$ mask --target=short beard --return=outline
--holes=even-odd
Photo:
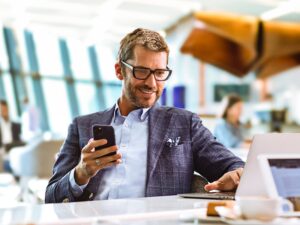
[[[161,95],[158,91],[154,92],[156,93],[156,98],[152,105],[147,104],[143,104],[140,100],[135,94],[135,91],[131,84],[129,80],[126,82],[125,80],[125,95],[128,100],[132,103],[135,108],[148,108],[154,105],[160,97]],[[147,86],[144,86],[143,88],[151,90],[152,89]]]

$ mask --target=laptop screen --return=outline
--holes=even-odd
[[[300,158],[295,159],[289,158],[282,159],[278,158],[279,159],[268,159],[268,161],[276,188],[278,193],[280,196],[285,198],[290,197],[300,197]]]
[[[295,211],[300,211],[300,155],[294,156],[286,154],[287,155],[262,155],[258,158],[261,164],[262,171],[265,177],[266,184],[268,187],[271,195],[276,192],[276,195],[289,200],[293,203]]]

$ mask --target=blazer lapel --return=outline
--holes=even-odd
[[[149,118],[149,139],[147,159],[147,173],[146,188],[147,188],[149,180],[152,176],[155,169],[157,165],[158,160],[162,152],[165,143],[166,143],[168,136],[168,129],[170,125],[170,122],[172,118],[172,114],[170,114],[165,110],[160,110],[159,111],[160,107],[156,106],[150,111]]]
[[[91,120],[90,124],[92,125],[97,124],[106,125],[110,125],[113,117],[114,116],[114,112],[115,106],[113,106],[113,107],[105,111],[97,113]],[[92,129],[90,129],[90,137],[93,137]]]

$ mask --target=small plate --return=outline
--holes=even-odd
[[[288,224],[287,221],[281,218],[280,218],[270,221],[266,221],[252,220],[236,219],[238,220],[228,219],[223,219],[224,222],[228,224],[235,225],[267,225],[265,224],[272,225],[277,225]]]
[[[194,222],[196,220],[203,222],[221,222],[224,220],[220,217],[216,217],[208,216],[206,214],[207,209],[205,208],[200,208],[197,213],[190,213],[192,212],[186,213],[181,213],[179,217],[180,221],[185,222]]]
[[[286,224],[287,220],[283,218],[277,218],[273,220],[269,221],[253,220],[242,219],[235,211],[233,208],[230,208],[222,206],[219,206],[215,208],[218,213],[222,219],[222,221],[228,224],[237,225],[264,225],[268,224],[269,225]]]

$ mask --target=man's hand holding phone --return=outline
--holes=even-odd
[[[78,185],[82,185],[87,184],[92,177],[96,175],[98,171],[104,168],[119,164],[121,163],[121,154],[116,152],[118,148],[117,147],[114,140],[114,132],[113,135],[113,139],[111,134],[105,132],[105,128],[97,126],[93,126],[94,139],[90,140],[86,146],[82,149],[81,154],[81,158],[79,163],[75,169],[75,180]],[[95,133],[96,128],[103,133],[103,136],[100,136]],[[105,135],[109,135],[106,139]],[[95,138],[100,140],[94,140]]]

